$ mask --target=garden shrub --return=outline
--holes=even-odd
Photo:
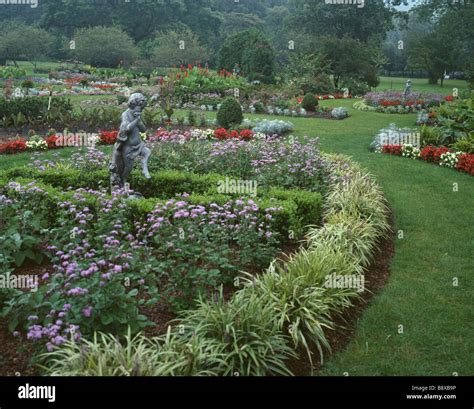
[[[270,136],[275,135],[283,135],[294,130],[294,125],[290,122],[279,120],[270,120],[265,119],[261,120],[256,120],[255,125],[252,129],[254,133],[263,133]]]
[[[420,132],[420,140],[421,146],[434,145],[436,145],[435,146],[439,144],[441,139],[441,134],[440,130],[434,127],[424,125],[424,126],[421,127]]]
[[[224,69],[231,73],[235,66],[239,65],[243,74],[251,81],[257,80],[266,83],[271,83],[274,81],[275,61],[275,53],[270,43],[264,34],[255,29],[250,29],[234,34],[226,39],[219,53],[219,70]]]
[[[325,95],[334,93],[335,88],[331,79],[327,74],[322,73],[313,77],[303,76],[301,80],[297,80],[297,83],[300,89],[306,94],[321,95]]]
[[[452,148],[460,151],[472,154],[474,154],[474,132],[469,135],[469,136],[461,138],[458,139],[452,146]]]
[[[72,104],[69,99],[58,97],[52,97],[50,108],[48,111],[49,101],[49,97],[25,97],[11,100],[0,98],[0,119],[3,127],[20,126],[28,124],[37,124],[38,120],[42,124],[49,124],[54,115],[58,118],[66,117],[72,113]]]
[[[239,102],[233,97],[229,97],[224,100],[217,114],[217,120],[218,124],[227,129],[241,124],[243,120],[243,116],[242,109]]]
[[[315,111],[318,104],[318,100],[315,98],[313,94],[306,94],[303,99],[302,103],[301,104],[304,109],[310,112],[314,112]]]

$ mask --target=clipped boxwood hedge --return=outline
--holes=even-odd
[[[221,194],[217,192],[218,182],[226,178],[217,174],[207,174],[203,175],[174,171],[162,171],[152,174],[151,180],[147,180],[138,171],[132,174],[131,185],[138,191],[144,195],[145,199],[129,201],[130,217],[135,220],[143,218],[159,203],[185,193],[190,195],[179,199],[195,204],[208,205],[215,203],[221,205],[242,195],[237,194]],[[287,241],[296,240],[304,234],[306,226],[320,224],[322,217],[322,197],[320,193],[301,190],[287,190],[272,188],[268,190],[259,189],[259,195],[253,199],[262,212],[267,208],[281,208],[274,215],[275,228]],[[9,181],[20,181],[25,184],[34,180],[42,183],[44,189],[51,192],[53,197],[72,199],[73,192],[66,192],[71,189],[85,188],[98,190],[109,187],[109,173],[104,170],[85,173],[75,169],[48,169],[41,171],[31,168],[20,167],[0,172],[0,187],[5,185]],[[93,208],[93,202],[89,206]]]

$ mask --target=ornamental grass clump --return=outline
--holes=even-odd
[[[59,348],[50,353],[41,355],[40,358],[42,362],[41,368],[50,376],[156,376],[155,366],[159,355],[159,350],[154,346],[152,341],[138,334],[132,337],[130,329],[122,341],[110,334],[95,333],[90,340],[83,339],[79,342],[68,340]]]
[[[292,347],[296,350],[301,347],[306,351],[309,361],[313,362],[313,348],[316,347],[322,364],[325,351],[331,351],[325,332],[335,329],[334,318],[352,304],[352,299],[357,297],[357,293],[351,289],[328,288],[324,286],[327,276],[338,270],[342,275],[352,273],[354,268],[350,261],[329,250],[325,255],[323,248],[316,251],[307,251],[303,250],[291,257],[286,265],[280,262],[273,262],[265,273],[255,279],[247,278],[247,285],[244,291],[250,293],[255,294],[272,306],[280,330],[287,334],[292,339]]]
[[[239,291],[226,303],[221,293],[212,303],[201,299],[197,309],[185,313],[183,320],[179,323],[193,331],[203,344],[208,344],[211,355],[216,354],[223,357],[226,365],[220,375],[227,376],[254,376],[277,375],[291,375],[290,371],[285,364],[286,359],[297,356],[288,344],[288,339],[280,330],[272,304],[255,294]]]

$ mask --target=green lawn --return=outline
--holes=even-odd
[[[452,95],[454,87],[460,91],[469,89],[468,88],[467,82],[462,80],[445,80],[443,86],[429,84],[427,79],[412,78],[412,90],[418,92],[425,92],[436,93],[444,95]],[[405,85],[408,78],[390,77],[380,77],[380,85],[374,90],[378,91],[385,90],[395,90],[402,91],[405,89]]]
[[[474,375],[474,333],[472,305],[474,281],[472,271],[474,248],[472,205],[474,201],[474,179],[468,175],[422,162],[368,152],[368,147],[377,130],[393,122],[401,126],[413,126],[416,115],[395,115],[359,112],[351,109],[352,117],[342,122],[318,120],[295,120],[297,133],[320,136],[323,151],[343,153],[351,156],[376,175],[394,212],[397,232],[402,230],[404,238],[396,240],[395,255],[391,265],[391,277],[386,287],[377,295],[360,320],[355,337],[345,351],[334,356],[323,369],[321,375],[342,375],[345,371],[352,375],[451,375],[456,372],[460,375]],[[452,286],[454,276],[459,280],[459,287]],[[404,334],[398,334],[398,325],[403,325]],[[453,183],[458,184],[458,192],[453,191]]]
[[[414,126],[416,114],[396,115],[362,112],[351,109],[354,100],[323,101],[324,105],[349,107],[351,117],[343,121],[297,118],[278,118],[293,122],[296,126],[295,135],[319,136],[323,151],[347,154],[376,175],[394,212],[397,233],[403,231],[403,238],[396,240],[395,255],[391,264],[391,275],[388,283],[374,298],[359,321],[355,336],[346,349],[329,359],[321,372],[322,375],[388,375],[474,375],[474,331],[472,306],[474,279],[472,264],[474,249],[472,206],[474,202],[474,178],[468,175],[422,162],[368,152],[368,147],[377,131],[393,122],[400,126]],[[0,157],[0,168],[28,163],[30,154]],[[57,151],[62,156],[68,156],[74,149]],[[247,118],[266,117],[259,115],[246,115]],[[453,286],[454,277],[460,282],[457,287]],[[403,325],[403,334],[398,333],[399,325]],[[44,157],[50,157],[53,152],[46,152]]]

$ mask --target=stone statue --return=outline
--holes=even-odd
[[[140,156],[142,170],[145,178],[150,179],[151,177],[148,170],[148,160],[151,154],[150,149],[146,147],[140,135],[141,132],[145,132],[146,128],[141,118],[141,114],[147,104],[146,98],[141,93],[134,93],[129,97],[128,104],[128,108],[122,115],[120,128],[116,143],[115,143],[112,156],[112,161],[109,168],[111,175],[111,188],[118,187],[122,188],[126,187],[128,178],[133,168],[135,159]]]
[[[411,80],[407,80],[405,89],[404,93],[404,97],[407,97],[411,92]]]

